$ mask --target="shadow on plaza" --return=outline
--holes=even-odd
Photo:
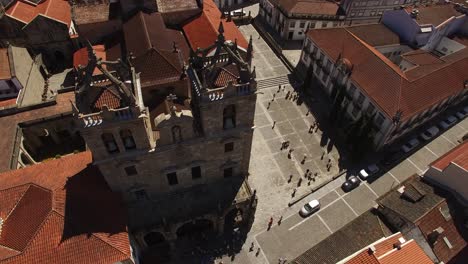
[[[302,90],[301,85],[297,82],[293,84],[294,89],[299,93],[299,97],[295,104],[300,105],[305,104],[309,110],[309,112],[315,117],[317,128],[321,131],[320,146],[326,153],[330,153],[333,149],[334,146],[338,152],[339,156],[338,160],[336,162],[340,172],[343,170],[349,170],[351,164],[348,159],[349,155],[349,150],[337,131],[330,122],[330,117],[331,103],[329,99],[320,87],[316,80],[312,80],[311,88],[306,90]]]
[[[195,236],[185,237],[177,241],[172,259],[171,259],[170,263],[191,263],[212,264],[216,263],[221,258],[228,256],[233,262],[236,258],[236,255],[241,251],[247,237],[248,232],[250,231],[253,220],[252,218],[249,222],[236,228],[232,226],[226,226],[223,235],[219,236],[213,231],[204,232]]]

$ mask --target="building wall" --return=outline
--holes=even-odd
[[[373,121],[376,126],[380,128],[375,135],[373,142],[374,148],[379,148],[383,146],[393,125],[390,119],[379,109],[377,104],[360,88],[358,84],[353,82],[351,79],[346,78],[343,80],[346,87],[347,92],[351,97],[350,101],[346,109],[346,115],[356,121],[364,112],[374,113],[374,117]],[[331,77],[335,72],[336,66],[331,59],[320,50],[320,53],[315,53],[316,58],[322,57],[322,62],[323,67],[319,67],[315,64],[314,75],[321,84],[326,93],[330,96],[332,92],[333,80]],[[305,67],[308,67],[312,61],[307,54],[311,54],[312,50],[316,51],[318,47],[314,44],[312,40],[308,39],[305,42],[301,56],[301,60]],[[329,68],[329,74],[323,70],[324,66]],[[308,50],[308,52],[304,52],[304,50]],[[369,109],[375,109],[372,111]]]
[[[341,4],[347,16],[345,25],[361,24],[372,23],[378,23],[383,15],[386,11],[390,11],[398,8],[402,5],[408,4],[412,4],[414,2],[411,0],[346,0]],[[432,2],[428,0],[418,1],[421,3]]]
[[[252,2],[252,0],[214,0],[215,4],[219,7],[218,8],[225,11],[232,10],[238,7],[243,4],[250,2]]]
[[[299,17],[295,17],[294,14],[289,14],[285,15],[279,8],[274,5],[268,0],[260,0],[259,16],[263,18],[266,23],[276,30],[282,39],[287,40],[303,40],[305,37],[305,32],[309,29],[318,28],[337,27],[343,24],[343,19],[318,19],[312,18],[308,19]]]

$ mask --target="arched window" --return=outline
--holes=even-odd
[[[121,138],[124,145],[127,150],[134,149],[136,148],[136,145],[134,139],[130,130],[128,129],[123,129],[125,130],[121,130],[120,133]]]
[[[236,126],[236,116],[235,107],[234,105],[230,105],[226,107],[225,107],[223,111],[223,129],[228,129],[235,128]]]
[[[119,150],[114,137],[113,134],[109,133],[106,133],[102,134],[102,139],[104,144],[106,148],[109,153],[115,153],[119,152]]]
[[[182,141],[182,134],[180,126],[173,126],[171,130],[172,130],[172,134],[173,140],[174,143],[178,143]]]

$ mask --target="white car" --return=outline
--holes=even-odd
[[[420,137],[427,141],[431,139],[438,134],[440,130],[435,126],[433,126],[431,127],[422,133],[421,133]]]
[[[318,200],[315,199],[306,204],[302,207],[299,213],[301,216],[305,217],[309,216],[320,209],[320,204]]]
[[[365,180],[370,176],[376,173],[380,170],[378,166],[375,164],[370,164],[366,169],[362,169],[359,173],[359,177],[364,181]]]
[[[419,140],[415,138],[413,138],[401,147],[402,151],[405,153],[407,153],[411,151],[419,145]]]
[[[468,114],[468,107],[466,107],[462,109],[455,114],[457,117],[457,118],[461,120],[465,118]]]
[[[231,11],[231,12],[226,11],[225,13],[224,11],[225,15],[229,15],[230,12],[230,14],[232,16],[246,16],[246,12],[241,9],[236,9],[238,10]]]
[[[444,130],[450,127],[456,123],[457,122],[457,118],[454,116],[450,116],[448,117],[439,123],[439,127]]]

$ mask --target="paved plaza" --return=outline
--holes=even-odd
[[[315,117],[309,113],[306,105],[290,99],[285,99],[287,93],[292,94],[295,81],[290,78],[291,82],[278,90],[278,84],[273,83],[278,77],[288,74],[287,70],[256,32],[251,25],[239,27],[246,37],[252,35],[257,54],[254,58],[253,64],[257,66],[257,75],[260,80],[274,80],[259,88],[255,116],[255,129],[253,141],[249,181],[252,188],[257,190],[258,203],[254,221],[241,250],[233,257],[223,257],[223,263],[243,263],[248,264],[277,263],[280,257],[292,260],[330,235],[375,205],[375,200],[412,175],[423,172],[428,164],[454,147],[463,134],[468,133],[468,120],[466,119],[443,133],[392,168],[385,169],[382,175],[372,182],[363,182],[357,189],[345,194],[340,187],[346,177],[339,177],[312,193],[311,189],[330,179],[339,172],[337,161],[340,157],[333,144],[328,154],[326,150],[323,160],[321,156],[328,141],[321,131],[309,133],[310,125],[315,122]],[[298,212],[304,203],[313,199],[319,199],[321,206],[320,211],[307,218],[300,217]],[[288,203],[293,199],[292,193],[297,188],[296,197],[306,193],[310,193],[302,200],[288,208]],[[318,176],[311,183],[303,177],[307,169]],[[295,149],[288,159],[288,149],[280,150],[283,141],[290,141],[289,149]],[[267,230],[268,221],[271,216],[275,219],[271,229]],[[329,172],[326,165],[330,158],[332,166]],[[252,242],[256,245],[253,251],[248,250]],[[301,176],[303,179],[300,187],[296,187]],[[261,249],[259,255],[255,254],[259,245]],[[283,216],[281,223],[277,223],[280,216]],[[290,175],[294,175],[289,183]],[[306,160],[302,163],[305,154]]]

